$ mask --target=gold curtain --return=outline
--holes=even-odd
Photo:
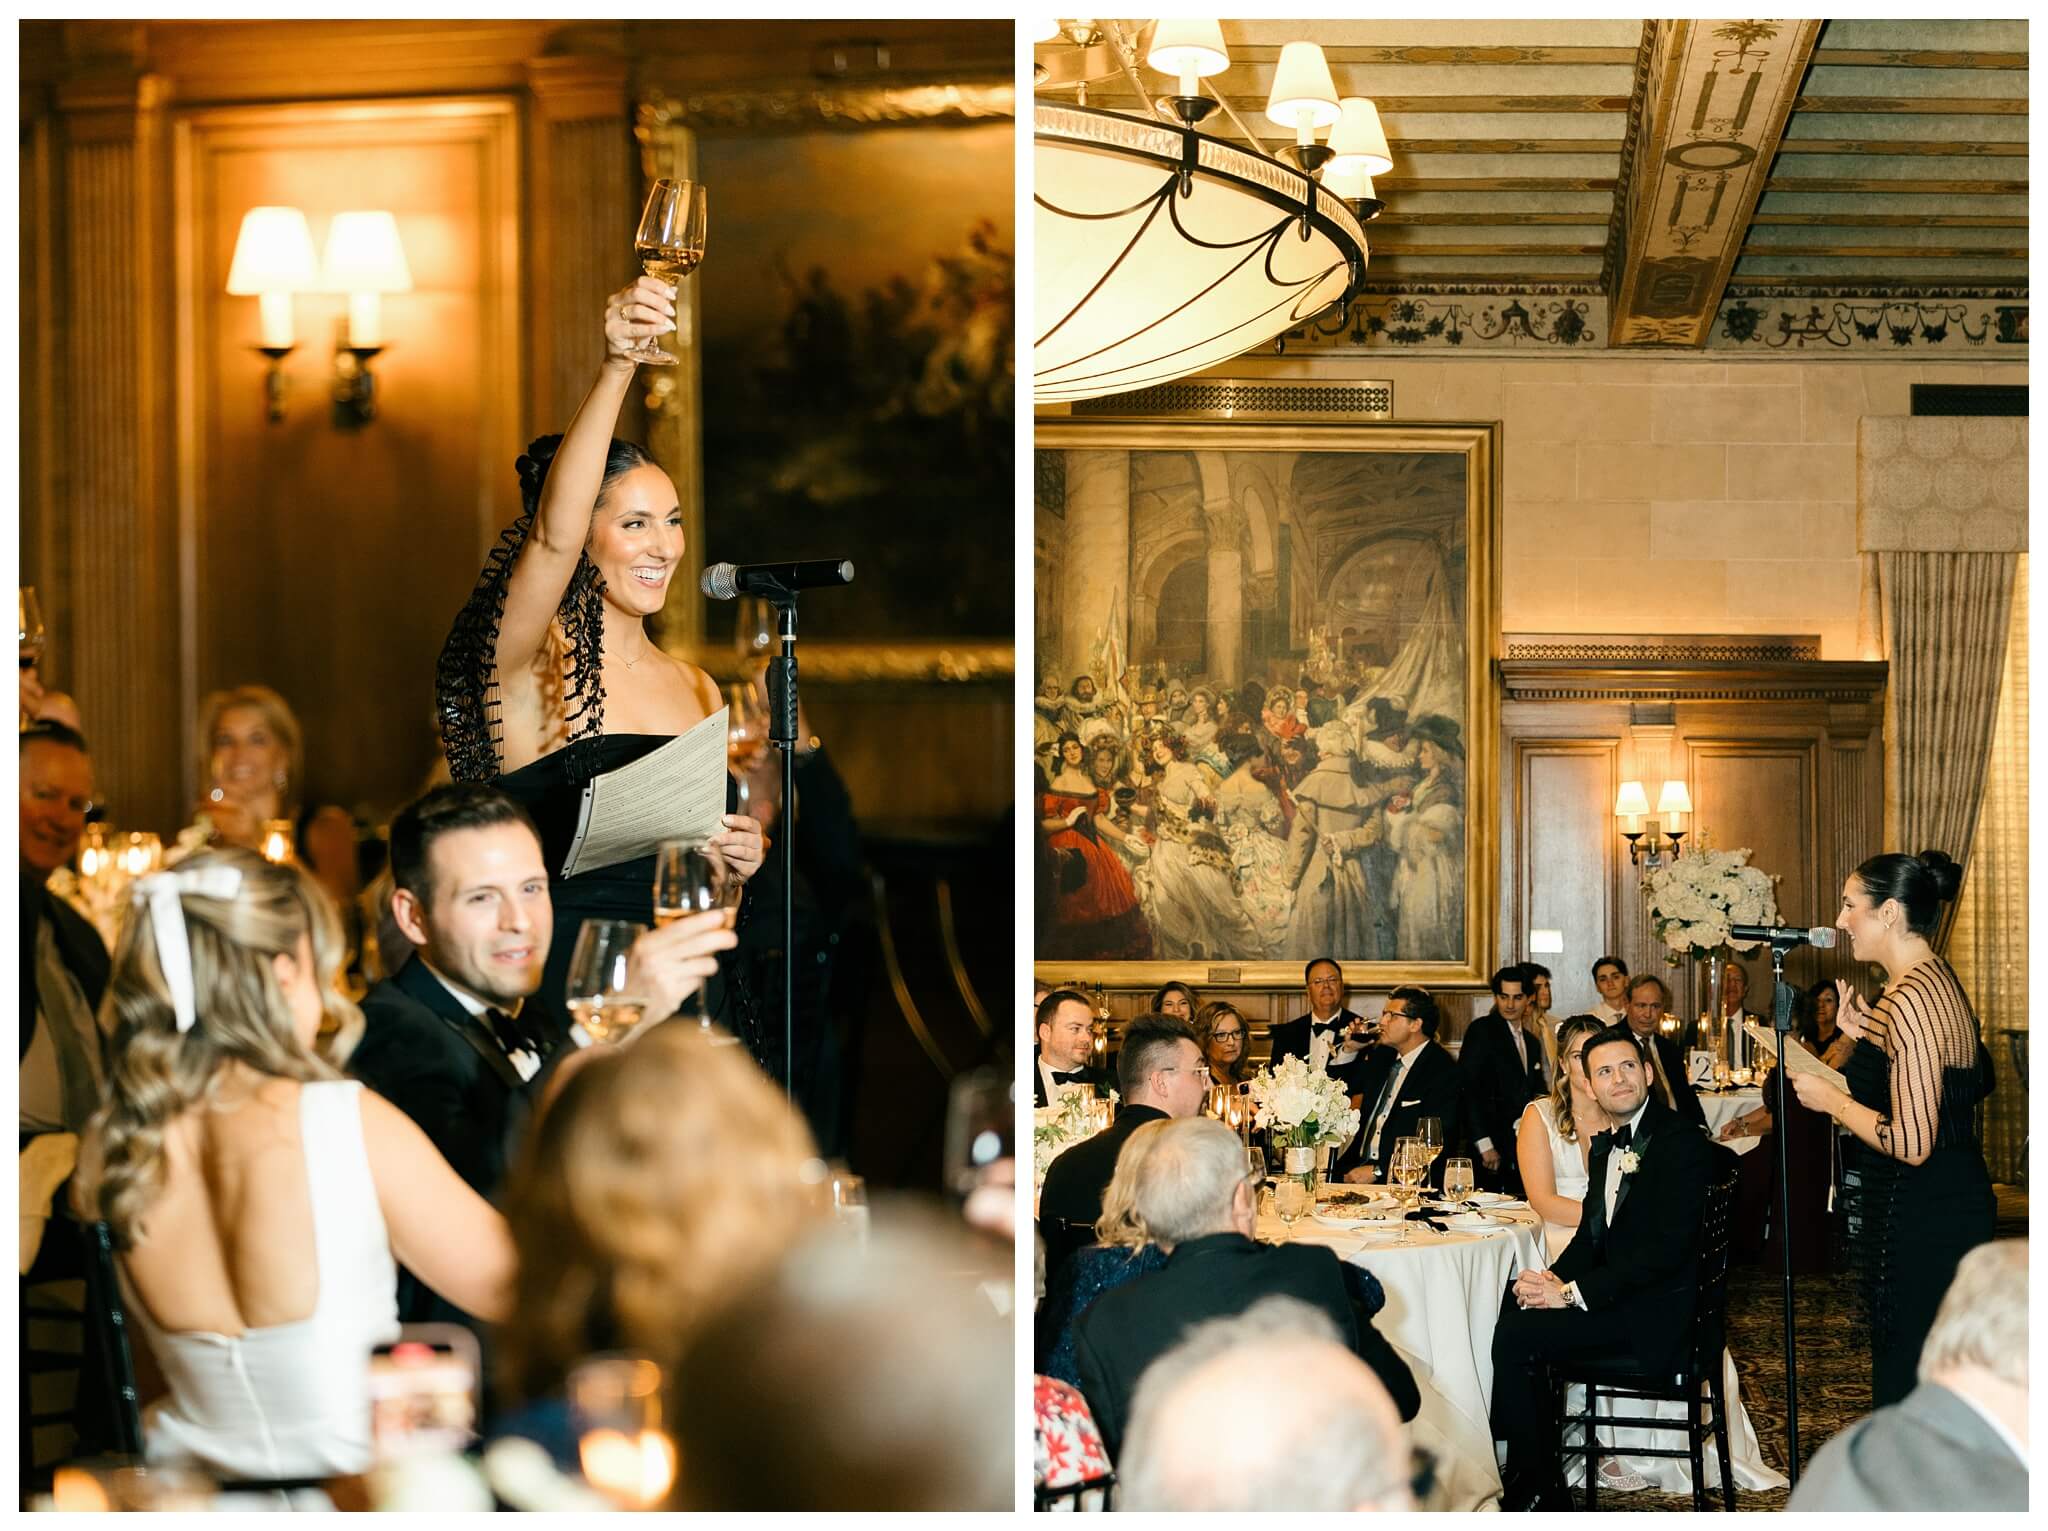
[[[2019,1147],[2027,1134],[2027,1084],[2015,1065],[2014,1039],[2024,1057],[2029,1023],[2028,962],[2029,905],[2028,870],[2028,677],[2027,558],[2018,557],[2002,680],[1978,820],[1948,942],[1948,955],[1973,1002],[1997,1073],[1997,1088],[1986,1112],[1985,1151],[1994,1179],[2010,1183],[2018,1166]]]

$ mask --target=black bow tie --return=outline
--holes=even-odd
[[[520,1028],[517,1019],[507,1012],[496,1009],[489,1009],[483,1018],[488,1030],[508,1054],[530,1046],[529,1040]]]
[[[1625,1150],[1630,1147],[1633,1135],[1633,1128],[1631,1124],[1624,1124],[1613,1129],[1611,1135],[1613,1148],[1617,1150]]]
[[[1074,1083],[1091,1083],[1089,1071],[1084,1068],[1068,1072],[1052,1071],[1052,1081],[1056,1086]]]

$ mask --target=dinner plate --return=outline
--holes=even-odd
[[[1501,1204],[1511,1200],[1502,1193],[1480,1190],[1475,1190],[1465,1199],[1483,1206]]]

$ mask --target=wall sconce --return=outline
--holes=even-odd
[[[315,287],[316,267],[310,234],[303,212],[292,207],[260,206],[245,212],[238,234],[226,289],[229,296],[258,296],[260,308],[260,343],[254,348],[267,358],[266,392],[269,420],[273,423],[283,420],[286,381],[282,363],[296,345],[293,329],[292,300],[295,293]]]
[[[1674,860],[1681,854],[1681,842],[1685,835],[1684,818],[1693,812],[1687,787],[1681,780],[1667,779],[1663,785],[1656,811],[1664,818],[1666,837],[1671,841],[1671,855]]]
[[[347,293],[349,305],[346,333],[336,346],[333,391],[333,421],[338,428],[358,429],[375,418],[374,382],[368,364],[384,347],[381,326],[381,295],[411,291],[413,286],[395,219],[389,211],[353,211],[336,214],[328,230],[321,284],[327,291]]]
[[[1629,841],[1631,864],[1646,864],[1651,871],[1662,866],[1668,853],[1657,845],[1655,823],[1649,826],[1653,838],[1647,850],[1638,844],[1646,830],[1645,819],[1650,809],[1645,789],[1640,781],[1625,781],[1617,793],[1615,815],[1623,821],[1622,836]],[[1680,856],[1685,835],[1684,816],[1693,812],[1687,786],[1681,780],[1665,780],[1656,809],[1662,817],[1662,835],[1669,843],[1668,857],[1674,860]]]
[[[1618,792],[1614,812],[1623,824],[1622,835],[1628,841],[1631,864],[1638,864],[1640,857],[1640,841],[1644,832],[1644,819],[1649,812],[1649,804],[1642,782],[1630,780],[1622,783]],[[1655,851],[1653,842],[1652,853],[1654,857]]]

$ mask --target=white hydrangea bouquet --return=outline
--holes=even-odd
[[[1256,1104],[1255,1128],[1272,1132],[1274,1145],[1288,1150],[1287,1173],[1312,1175],[1321,1164],[1323,1147],[1348,1143],[1358,1130],[1361,1114],[1351,1107],[1344,1083],[1292,1054],[1276,1067],[1262,1069],[1250,1079],[1250,1091]]]
[[[1750,951],[1760,943],[1732,940],[1731,924],[1774,925],[1779,922],[1772,876],[1748,864],[1749,848],[1719,851],[1704,849],[1675,859],[1645,875],[1642,881],[1655,931],[1673,954],[1669,960],[1675,964],[1687,956],[1703,960],[1727,945]]]
[[[1106,1103],[1099,1100],[1087,1085],[1074,1084],[1062,1087],[1059,1102],[1034,1110],[1034,1187],[1041,1188],[1050,1163],[1068,1148],[1098,1132],[1113,1115],[1118,1097],[1114,1091],[1109,1092]]]

